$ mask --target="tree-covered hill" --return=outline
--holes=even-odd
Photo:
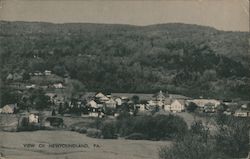
[[[50,70],[61,76],[68,74],[73,78],[83,82],[89,91],[97,91],[102,90],[116,92],[154,92],[159,90],[163,90],[175,93],[179,93],[190,96],[201,96],[219,98],[235,98],[250,99],[250,55],[248,52],[248,40],[249,34],[245,32],[226,32],[203,26],[180,24],[165,24],[146,26],[115,25],[105,24],[63,24],[16,22],[12,22],[0,21],[1,77],[4,82],[9,72],[19,72],[24,69],[27,72]]]

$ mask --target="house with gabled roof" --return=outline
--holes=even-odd
[[[57,83],[53,84],[53,87],[57,89],[61,89],[64,88],[63,84],[61,83]]]
[[[185,104],[184,100],[177,100],[177,99],[173,101],[170,106],[170,111],[175,112],[173,113],[179,112],[183,112],[185,109]]]
[[[6,76],[6,80],[13,80],[13,74],[9,73],[7,77]]]
[[[37,112],[34,112],[30,113],[28,117],[29,123],[34,124],[39,123],[39,113]]]
[[[120,97],[116,97],[115,99],[116,105],[121,106],[122,104],[123,103],[121,98]]]
[[[97,104],[98,103],[93,100],[92,100],[90,101],[89,101],[87,105],[92,108],[98,108]]]
[[[12,114],[16,112],[17,108],[17,104],[9,104],[5,105],[2,109],[2,113],[5,114]]]
[[[136,104],[135,106],[138,110],[140,112],[144,112],[148,110],[145,104]]]
[[[95,97],[97,98],[101,98],[106,97],[103,93],[100,92],[96,94]]]

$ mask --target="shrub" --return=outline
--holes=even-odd
[[[87,132],[87,128],[83,127],[81,128],[80,128],[78,132],[82,134],[85,134]]]
[[[81,127],[75,126],[74,126],[70,128],[71,131],[75,131],[78,132],[80,128]]]
[[[96,119],[92,122],[88,124],[88,127],[96,129],[100,129],[101,128],[103,123],[103,119],[98,118]]]
[[[242,119],[234,117],[226,117],[223,122],[219,122],[218,124],[222,124],[218,126],[217,134],[215,136],[217,149],[230,158],[244,158],[248,155],[249,151],[249,143],[250,141],[249,136],[250,128],[250,124],[249,120],[245,119]]]
[[[208,159],[217,158],[217,154],[214,150],[214,146],[213,148],[212,144],[207,144],[203,142],[202,142],[195,136],[189,135],[184,137],[184,139],[173,144],[171,147],[167,146],[161,148],[159,152],[159,158],[162,159],[204,159]]]
[[[88,129],[87,130],[87,136],[90,137],[97,138],[101,138],[102,133],[101,132],[100,130],[92,128]]]
[[[114,122],[105,122],[102,127],[101,131],[102,131],[103,138],[106,139],[112,139],[117,138],[116,131],[116,127]]]
[[[87,128],[84,127],[74,126],[70,128],[70,131],[73,131],[84,134],[87,132]]]
[[[195,112],[195,111],[198,107],[195,103],[191,102],[190,102],[187,107],[187,111],[190,112]]]

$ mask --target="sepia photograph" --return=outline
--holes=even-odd
[[[0,159],[250,159],[250,33],[249,0],[0,0]]]

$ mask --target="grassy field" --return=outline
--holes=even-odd
[[[34,132],[17,132],[19,133],[1,132],[0,135],[0,152],[4,154],[8,159],[43,159],[47,158],[52,159],[158,159],[158,148],[164,145],[168,145],[172,142],[160,141],[146,141],[142,140],[138,141],[132,140],[125,140],[121,139],[117,140],[109,140],[89,138],[82,134],[77,133],[68,131],[38,131]],[[48,144],[79,144],[88,145],[88,147],[72,148],[50,148]],[[26,147],[22,144],[35,144],[35,147],[31,148]],[[39,148],[39,144],[46,145],[42,148]]]
[[[68,131],[45,131],[23,132],[4,132],[0,131],[0,152],[7,156],[4,158],[15,159],[43,159],[47,158],[52,159],[117,159],[158,159],[158,149],[162,146],[171,144],[171,142],[165,141],[157,141],[135,140],[129,140],[119,139],[115,140],[105,139],[96,139],[87,137],[85,134],[81,134],[76,132]],[[72,126],[85,127],[94,120],[89,118],[75,117],[63,117],[65,126],[66,125],[68,129]],[[2,114],[0,117],[0,128],[15,127],[17,123],[17,119],[16,115],[6,115]],[[174,114],[182,117],[187,123],[189,127],[194,120],[201,120],[204,122],[209,121],[210,130],[214,130],[209,120],[209,118],[195,116],[192,114],[186,112]],[[88,145],[88,147],[72,148],[49,148],[49,144],[79,144]],[[35,144],[35,147],[31,148],[26,147],[22,144]],[[45,147],[39,148],[39,144],[44,144]]]

